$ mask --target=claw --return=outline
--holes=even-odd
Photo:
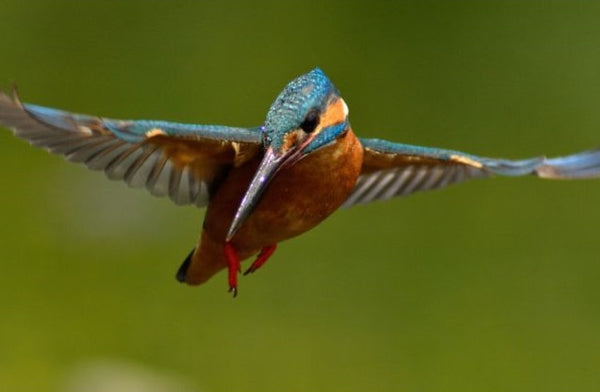
[[[274,244],[263,247],[257,257],[247,270],[242,275],[246,275],[250,273],[253,273],[263,265],[271,256],[276,250],[277,244]]]
[[[236,298],[238,293],[237,286],[230,286],[228,291],[229,293],[233,293],[233,298]]]
[[[225,253],[228,263],[228,274],[229,292],[233,293],[233,297],[235,298],[238,292],[237,287],[237,273],[241,270],[240,261],[236,251],[230,242],[225,242]]]
[[[254,273],[256,269],[253,269],[251,265],[247,270],[243,272],[244,277],[245,276],[251,273]]]

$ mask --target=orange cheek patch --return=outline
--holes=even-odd
[[[287,151],[298,143],[298,133],[296,130],[291,132],[284,136],[283,151]]]
[[[325,128],[332,125],[337,124],[346,120],[347,114],[347,107],[342,98],[338,98],[338,99],[328,106],[326,110],[321,117],[321,120],[319,126],[321,128]]]

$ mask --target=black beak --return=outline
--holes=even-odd
[[[260,198],[277,171],[290,155],[291,151],[278,156],[269,146],[239,206],[229,229],[226,239],[228,243],[232,238],[240,227],[252,212],[260,199]]]

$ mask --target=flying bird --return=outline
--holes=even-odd
[[[260,268],[274,252],[278,243],[310,230],[338,209],[442,187],[472,179],[499,175],[514,176],[531,175],[551,179],[578,179],[600,177],[600,149],[549,159],[542,156],[523,160],[514,160],[487,158],[453,150],[410,145],[377,139],[357,138],[348,120],[348,107],[337,89],[320,68],[316,68],[288,83],[272,104],[261,126],[247,128],[216,125],[187,124],[154,120],[122,120],[85,115],[21,102],[17,94],[0,93],[0,124],[12,129],[16,135],[39,147],[95,170],[103,170],[109,179],[125,181],[131,187],[144,187],[154,196],[167,196],[178,205],[193,205],[207,208],[198,244],[189,254],[176,274],[178,281],[193,285],[201,284],[223,269],[227,269],[229,291],[237,296],[241,261],[254,257],[245,274],[253,272]]]

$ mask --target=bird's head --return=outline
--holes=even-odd
[[[242,200],[230,227],[227,237],[227,241],[231,240],[241,225],[251,213],[270,182],[281,168],[295,163],[306,156],[329,144],[334,143],[336,139],[346,133],[349,128],[348,117],[348,108],[335,87],[319,67],[311,71],[298,77],[287,85],[272,104],[263,127],[263,140],[265,151],[261,162]]]

